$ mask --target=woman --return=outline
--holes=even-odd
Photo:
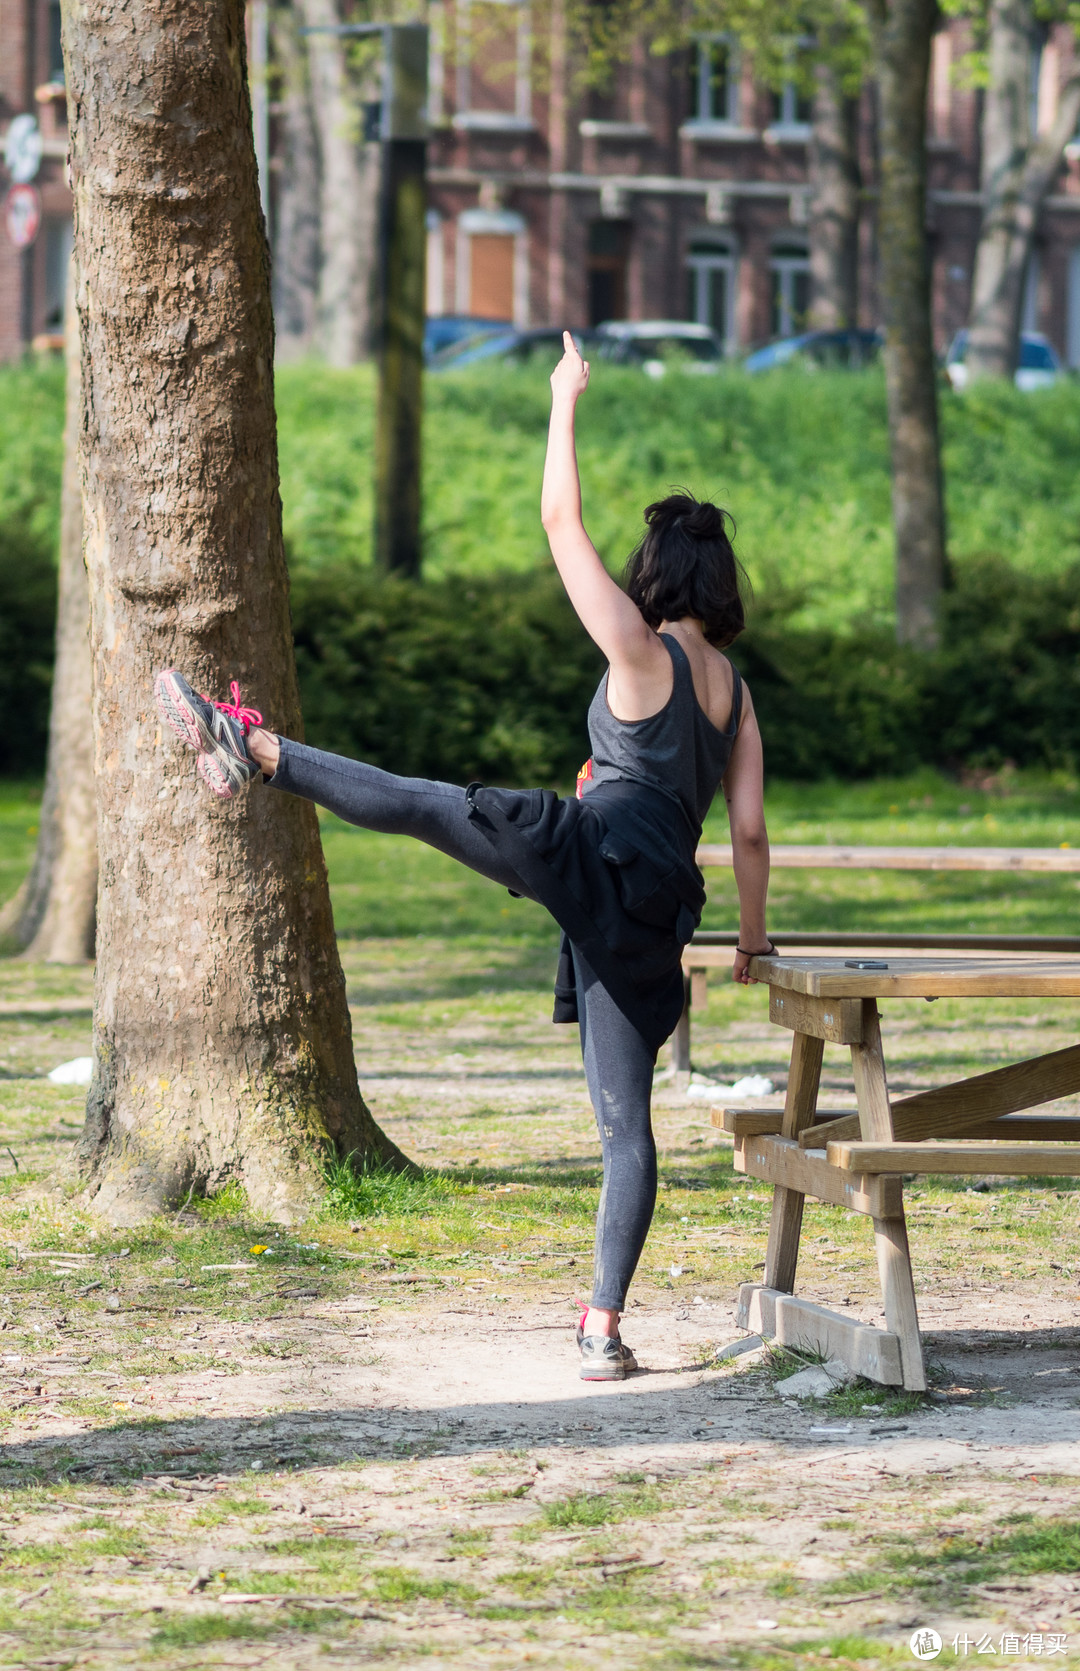
[[[620,1318],[655,1207],[657,1165],[649,1104],[657,1052],[676,1024],[684,1001],[680,954],[699,922],[705,893],[694,857],[704,818],[721,781],[727,803],[740,901],[740,932],[732,978],[746,983],[749,958],[773,952],[764,924],[769,858],[762,804],[762,749],[748,689],[721,651],[744,627],[737,566],[720,509],[677,493],[645,510],[647,530],[628,566],[625,593],[608,574],[584,530],[574,439],[575,410],[590,376],[568,332],[563,357],[551,378],[553,399],[540,512],[556,566],[581,621],[610,664],[588,712],[592,757],[579,775],[577,797],[565,800],[546,790],[511,791],[399,778],[368,765],[314,750],[262,729],[262,715],[240,706],[237,685],[228,705],[198,697],[175,670],[157,676],[157,700],[164,720],[199,753],[199,772],[213,792],[228,799],[261,772],[269,786],[307,797],[362,828],[414,835],[519,895],[544,903],[563,930],[554,1020],[578,1022],[587,1081],[600,1135],[605,1175],[598,1209],[593,1294],[577,1330],[583,1380],[620,1380],[638,1365],[619,1335]]]

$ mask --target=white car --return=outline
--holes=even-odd
[[[596,356],[614,363],[639,367],[652,377],[662,377],[670,367],[697,373],[714,373],[724,359],[724,346],[718,334],[706,325],[691,322],[661,320],[657,321],[608,321],[597,327],[592,347]]]
[[[1052,386],[1065,375],[1060,360],[1050,341],[1042,333],[1022,332],[1020,338],[1018,366],[1014,374],[1014,383],[1019,390],[1030,391]],[[957,332],[946,354],[945,371],[953,390],[959,392],[967,386],[969,378],[965,362],[968,337],[967,329]]]

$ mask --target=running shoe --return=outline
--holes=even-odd
[[[618,1337],[598,1336],[583,1336],[580,1342],[581,1360],[580,1379],[587,1381],[609,1381],[625,1379],[627,1375],[637,1370],[638,1365],[633,1353]]]
[[[231,799],[259,773],[260,768],[247,752],[246,737],[251,725],[261,725],[263,716],[256,710],[240,705],[240,685],[234,680],[230,687],[232,702],[215,702],[195,692],[177,670],[165,670],[155,679],[155,692],[159,714],[180,739],[198,753],[198,773],[210,790],[220,799]]]

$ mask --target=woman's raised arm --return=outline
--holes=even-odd
[[[564,355],[551,377],[552,405],[541,501],[541,518],[557,568],[576,613],[616,673],[621,691],[635,682],[635,675],[655,680],[658,667],[666,676],[669,658],[637,608],[607,572],[584,527],[574,433],[576,403],[588,385],[589,371],[568,331],[563,334]]]

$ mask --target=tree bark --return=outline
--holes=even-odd
[[[886,336],[884,353],[892,470],[892,491],[896,560],[897,635],[900,641],[926,650],[938,643],[938,605],[947,578],[943,489],[941,474],[936,373],[930,310],[930,277],[926,235],[926,100],[932,35],[937,15],[935,0],[869,0],[871,39],[879,102],[879,186],[878,238],[881,297]]]
[[[349,366],[370,353],[371,293],[378,198],[378,146],[363,142],[359,92],[350,74],[347,46],[342,38],[321,32],[307,36],[313,107],[319,142],[321,187],[319,203],[321,250],[318,303],[318,342],[327,361],[334,366]],[[336,0],[299,0],[305,26],[322,31],[341,22]]]
[[[1042,134],[1032,134],[1031,97],[1036,19],[1032,0],[991,0],[989,15],[989,82],[985,93],[982,138],[983,221],[976,253],[965,365],[970,380],[1011,377],[1017,364],[1024,287],[1035,228],[1042,203],[1062,164],[1064,148],[1074,134],[1080,110],[1080,75],[1072,76],[1062,90],[1054,120]]]
[[[245,62],[242,0],[65,0],[63,17],[82,348],[85,548],[90,591],[100,875],[93,1071],[80,1153],[97,1210],[131,1223],[197,1189],[240,1181],[254,1211],[285,1223],[311,1208],[327,1154],[404,1163],[362,1104],[314,807],[255,786],[235,802],[215,802],[196,777],[193,758],[154,719],[152,677],[173,664],[214,694],[234,677],[285,736],[301,733],[289,618],[277,470],[268,253],[259,204]]]
[[[46,772],[35,855],[29,876],[9,909],[4,925],[29,960],[77,964],[94,956],[97,861],[93,742],[90,720],[91,684],[88,587],[83,555],[79,449],[82,424],[80,350],[74,285],[69,274],[66,314],[66,400],[55,653]]]
[[[811,136],[808,159],[811,190],[809,242],[811,296],[809,314],[811,329],[840,330],[857,324],[857,274],[859,195],[860,182],[857,155],[858,100],[844,95],[838,70],[830,62],[821,62],[816,66]]]
[[[279,97],[283,140],[282,169],[279,173],[273,246],[273,293],[278,359],[296,359],[314,352],[318,311],[319,257],[319,163],[306,47],[299,33],[299,19],[291,0],[279,0],[270,10],[271,43],[279,78]]]

